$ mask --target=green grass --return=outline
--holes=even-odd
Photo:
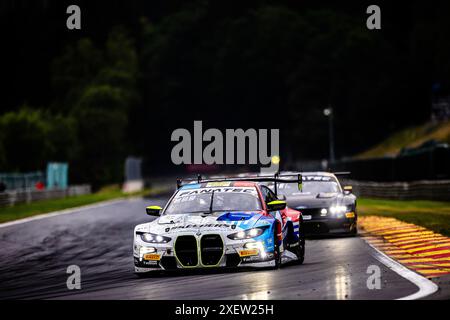
[[[404,147],[413,148],[417,147],[427,141],[433,140],[450,143],[450,121],[444,122],[446,123],[436,124],[428,123],[423,125],[409,128],[402,130],[392,135],[385,140],[360,154],[357,155],[353,158],[360,159],[388,156],[396,156]]]
[[[127,194],[122,193],[118,185],[112,185],[104,188],[95,193],[86,195],[75,196],[58,199],[37,201],[27,204],[21,204],[10,207],[0,207],[0,223],[19,219],[35,215],[71,208],[91,204],[102,201],[125,197],[136,196],[143,195],[150,192],[150,190],[145,190],[137,193]]]
[[[373,215],[389,217],[393,217],[403,221],[411,223],[425,227],[429,229],[447,236],[450,236],[450,202],[427,201],[421,200],[408,201],[390,200],[380,200],[376,199],[358,198],[358,214],[362,216]]]

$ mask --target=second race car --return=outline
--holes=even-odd
[[[302,212],[304,223],[304,230],[307,235],[318,234],[348,234],[353,235],[357,234],[357,201],[356,197],[352,192],[352,188],[349,186],[342,187],[339,181],[333,173],[325,172],[302,172],[302,186],[300,189],[291,184],[277,183],[277,190],[279,195],[284,195],[289,207],[293,208]],[[280,173],[280,177],[300,174],[299,173]],[[274,183],[269,183],[270,187],[274,190]]]

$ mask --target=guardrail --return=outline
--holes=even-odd
[[[380,182],[360,181],[344,179],[340,179],[342,185],[351,185],[353,188],[353,192],[356,196],[385,199],[402,200],[425,200],[450,201],[450,180],[426,180],[410,182]]]
[[[69,196],[73,196],[89,194],[92,192],[90,185],[73,185],[75,186],[70,186],[66,189],[39,190],[26,189],[6,191],[0,194],[0,207],[8,206],[12,206],[21,203],[28,203],[40,200],[64,198]]]

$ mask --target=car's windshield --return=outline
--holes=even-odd
[[[200,189],[178,192],[166,209],[164,214],[181,214],[186,213],[209,212],[211,208],[211,212],[224,211],[257,211],[261,210],[261,205],[257,194],[255,188],[215,188],[211,189]],[[212,208],[211,206],[211,199],[212,201]]]
[[[321,193],[336,193],[340,192],[337,182],[333,181],[304,181],[302,186],[302,190],[299,190],[297,184],[291,183],[281,183],[277,185],[278,193],[286,196],[305,195],[311,195],[309,194],[315,195]]]

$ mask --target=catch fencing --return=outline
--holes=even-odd
[[[408,182],[381,182],[359,181],[354,180],[340,179],[342,185],[351,185],[353,188],[353,193],[357,196],[363,197],[384,199],[403,200],[425,200],[446,201],[450,201],[450,180],[427,180]]]
[[[6,190],[5,192],[0,193],[0,207],[11,206],[22,203],[30,203],[36,201],[48,199],[55,199],[88,194],[92,192],[90,185],[84,184],[86,185],[74,185],[64,189],[37,190],[31,189]]]
[[[0,182],[4,184],[6,188],[10,190],[34,188],[37,183],[40,182],[45,183],[46,179],[44,172],[40,171],[35,172],[21,173],[0,173]]]

